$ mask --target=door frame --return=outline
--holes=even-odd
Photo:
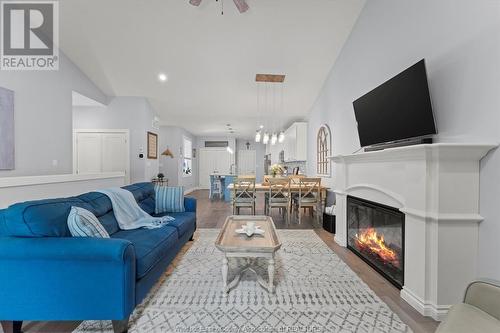
[[[72,151],[73,159],[72,157],[73,170],[73,174],[77,174],[77,165],[78,161],[77,154],[77,138],[78,134],[85,133],[91,133],[114,134],[125,134],[126,140],[126,161],[125,180],[126,184],[130,184],[130,163],[131,165],[130,156],[130,129],[73,129],[73,138]]]

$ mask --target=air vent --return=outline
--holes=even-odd
[[[229,146],[228,141],[205,141],[205,147],[208,148],[224,148]]]

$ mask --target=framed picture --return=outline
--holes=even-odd
[[[157,159],[158,157],[158,138],[157,134],[151,132],[147,132],[147,158],[150,159]]]

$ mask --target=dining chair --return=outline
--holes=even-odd
[[[291,175],[287,177],[290,179],[291,183],[291,185],[299,185],[299,182],[301,178],[305,178],[307,176],[303,175]]]
[[[307,177],[305,175],[301,175],[295,174],[293,175],[289,175],[288,178],[289,176],[291,186],[298,186],[301,178]],[[292,192],[291,197],[292,195],[292,200],[291,204],[292,206],[296,205],[297,202],[296,199],[298,197],[298,193],[296,192]]]
[[[255,215],[256,207],[255,208],[256,200],[255,176],[239,176],[234,180],[233,197],[233,215],[239,215],[241,208],[247,208],[251,209],[253,215]]]
[[[298,194],[294,199],[296,205],[299,225],[301,222],[301,208],[308,208],[312,216],[314,208],[315,210],[316,216],[318,223],[322,212],[320,211],[321,203],[321,178],[301,177],[299,180],[299,190]]]
[[[273,208],[279,208],[280,212],[284,218],[286,215],[286,222],[289,223],[290,222],[291,208],[291,196],[290,179],[285,177],[286,178],[269,178],[269,187],[268,196],[265,208],[266,215],[270,215]]]

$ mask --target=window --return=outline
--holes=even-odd
[[[330,176],[330,162],[329,157],[331,154],[331,135],[329,127],[327,125],[322,125],[319,130],[317,137],[317,175]]]
[[[183,140],[183,176],[191,176],[192,174],[192,141],[188,138],[184,137]]]

